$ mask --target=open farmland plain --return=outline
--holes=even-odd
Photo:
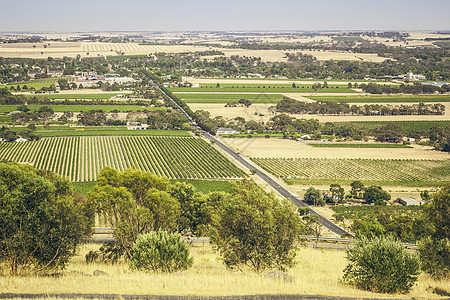
[[[33,142],[15,143],[4,143],[0,145],[0,159],[29,164],[41,169],[49,170],[67,177],[74,181],[95,181],[98,173],[104,166],[110,166],[118,170],[123,170],[130,167],[135,167],[145,171],[149,171],[161,176],[172,178],[240,178],[245,174],[209,144],[202,139],[190,137],[115,137],[96,137],[52,138]]]

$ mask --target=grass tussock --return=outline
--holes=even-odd
[[[98,264],[86,265],[84,255],[90,250],[97,249],[99,245],[90,244],[83,247],[77,256],[73,258],[63,276],[57,277],[16,277],[4,276],[0,277],[0,290],[4,293],[100,293],[162,295],[185,295],[210,296],[265,294],[298,294],[321,295],[349,297],[386,298],[442,299],[442,297],[432,292],[435,288],[446,289],[450,286],[450,280],[435,281],[425,274],[420,275],[418,283],[408,295],[395,295],[377,294],[358,290],[340,283],[346,263],[345,252],[336,250],[320,250],[308,248],[299,248],[297,257],[298,265],[287,273],[295,278],[293,282],[287,282],[266,278],[262,275],[250,271],[238,272],[227,270],[208,244],[191,246],[191,250],[194,257],[194,265],[189,270],[172,274],[163,274],[132,271],[124,261],[115,265],[105,264]],[[82,274],[92,274],[96,269],[106,272],[110,276],[87,276]]]

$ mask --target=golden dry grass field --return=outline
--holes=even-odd
[[[84,261],[84,255],[90,250],[100,246],[89,244],[81,249],[81,253],[73,258],[63,276],[59,277],[14,277],[4,276],[0,277],[0,291],[4,293],[10,292],[17,293],[98,293],[121,294],[162,295],[217,296],[267,294],[287,294],[320,295],[364,298],[376,298],[403,299],[407,298],[422,299],[444,299],[426,290],[430,287],[440,287],[448,290],[450,286],[450,281],[435,281],[425,274],[420,275],[418,283],[409,294],[401,295],[378,294],[359,290],[339,283],[346,263],[345,252],[340,250],[321,250],[301,247],[298,251],[297,259],[298,265],[287,272],[295,281],[286,283],[282,280],[270,279],[247,270],[240,272],[227,270],[208,245],[196,245],[191,247],[194,258],[194,264],[192,268],[186,271],[173,274],[161,274],[131,271],[125,262],[114,265],[100,264],[87,265]],[[106,272],[110,276],[87,276],[82,274],[93,274],[94,269]]]

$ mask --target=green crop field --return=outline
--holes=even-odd
[[[388,185],[411,186],[433,186],[450,182],[450,160],[401,160],[391,159],[387,160],[377,159],[326,159],[304,158],[252,158],[252,160],[264,169],[273,174],[279,177],[285,178],[290,183],[319,184],[329,184],[334,182],[338,182],[348,184],[355,180],[362,180],[366,185],[373,184]]]
[[[410,146],[401,144],[394,144],[376,143],[378,144],[371,143],[367,144],[357,143],[310,143],[309,145],[314,146],[312,147],[331,148],[411,148]]]
[[[119,95],[123,95],[124,93],[117,92],[111,93],[93,93],[89,94],[87,90],[87,94],[62,94],[58,93],[50,94],[37,94],[29,95],[28,97],[39,97],[51,99],[76,99],[74,100],[83,99],[100,99],[104,100],[105,99],[109,99],[112,97]]]
[[[151,110],[149,111],[158,110],[162,110],[166,108],[148,107],[144,107],[137,105],[50,105],[55,112],[78,112],[92,110],[102,110],[106,112],[110,112],[116,110],[121,112]],[[0,113],[8,113],[17,110],[18,105],[0,105]],[[37,110],[44,105],[28,105],[27,107],[32,111]]]
[[[326,101],[340,103],[338,102],[357,103],[408,103],[431,102],[450,102],[450,95],[432,95],[410,96],[405,96],[400,96],[312,96],[306,97],[313,100],[320,101]]]
[[[292,92],[296,93],[307,92],[315,92],[312,87],[313,82],[311,85],[298,85],[294,89],[291,84],[225,84],[221,84],[219,88],[214,84],[200,84],[200,88],[182,87],[174,87],[168,89],[173,92],[215,92],[219,93],[224,92],[234,92],[238,93],[247,92],[254,92],[277,93],[285,93]],[[329,87],[320,89],[316,92],[321,93],[356,93],[354,90],[350,89],[344,85],[328,84]]]
[[[43,137],[57,137],[80,136],[170,136],[189,137],[190,135],[187,131],[179,130],[130,130],[124,126],[115,126],[93,127],[80,127],[58,126],[50,126],[49,128],[45,128],[39,125],[36,129],[35,133]],[[18,132],[27,129],[22,127],[12,127],[11,130]]]
[[[280,94],[270,94],[266,93],[252,94],[216,94],[194,93],[186,93],[184,94],[180,93],[176,93],[176,96],[182,100],[187,103],[226,103],[240,100],[241,99],[245,99],[249,100],[253,103],[277,103],[281,101],[285,96]]]
[[[1,143],[0,148],[0,159],[22,163],[31,164],[40,169],[49,170],[67,177],[73,181],[95,181],[100,170],[107,165],[119,170],[123,170],[133,166],[139,169],[152,172],[160,176],[165,176],[169,178],[185,179],[220,178],[241,178],[245,173],[237,167],[209,144],[200,138],[188,137],[121,137],[115,136],[113,137],[76,137],[52,138],[31,142],[13,143]]]
[[[364,41],[364,39],[360,37],[352,36],[335,36],[337,37],[332,37],[333,40],[340,42],[360,42]]]

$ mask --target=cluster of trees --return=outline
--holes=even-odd
[[[241,100],[230,102],[229,102],[224,106],[227,107],[234,107],[243,106],[247,107],[251,106],[252,102],[250,100],[246,99],[239,99]]]
[[[90,252],[87,256],[88,260],[116,261],[123,257],[133,261],[133,248],[140,235],[160,230],[171,233],[178,232],[200,236],[209,236],[214,247],[222,257],[226,266],[233,269],[240,269],[248,267],[258,272],[273,268],[285,269],[295,265],[295,250],[294,243],[300,234],[307,233],[307,222],[301,219],[292,205],[286,202],[281,203],[271,194],[267,194],[252,181],[244,180],[231,183],[234,190],[230,193],[220,192],[212,192],[206,195],[195,191],[194,186],[184,183],[170,184],[167,179],[158,177],[150,173],[131,169],[119,172],[109,167],[102,169],[98,177],[98,183],[93,192],[88,193],[88,198],[108,225],[114,228],[115,243],[103,246],[99,251]]]
[[[37,110],[31,111],[26,105],[22,105],[17,108],[17,110],[11,114],[11,120],[19,124],[25,124],[29,123],[38,124],[43,124],[47,123],[54,118],[54,112],[51,106],[40,106]]]
[[[180,112],[169,109],[165,111],[161,110],[157,111],[151,111],[147,113],[147,117],[146,122],[149,126],[150,129],[173,129],[192,130],[186,119]]]
[[[363,106],[351,105],[345,102],[338,103],[325,101],[307,102],[299,101],[292,99],[284,99],[275,106],[276,112],[295,114],[310,114],[333,115],[383,115],[441,115],[445,113],[445,106],[441,104],[426,104],[422,102],[418,104],[404,105],[395,106],[391,105],[367,104]]]
[[[304,196],[304,200],[307,204],[317,206],[322,206],[327,203],[336,205],[345,203],[349,201],[364,200],[364,204],[385,205],[391,198],[391,196],[379,186],[375,186],[365,187],[363,183],[359,180],[351,183],[351,189],[347,195],[344,189],[341,185],[335,183],[330,185],[329,193],[325,192],[321,193],[318,189],[311,187],[307,190]]]
[[[29,127],[19,131],[13,131],[10,129],[4,126],[3,125],[1,129],[0,127],[0,138],[5,142],[13,142],[20,137],[28,140],[31,141],[39,140],[41,137],[40,135],[36,135],[33,131],[33,126],[31,126],[32,128]]]
[[[360,87],[364,92],[372,94],[396,94],[400,93],[407,94],[428,94],[441,93],[441,94],[450,92],[450,84],[443,85],[442,87],[422,84],[418,83],[411,85],[384,85],[373,83],[366,84],[361,84]]]

